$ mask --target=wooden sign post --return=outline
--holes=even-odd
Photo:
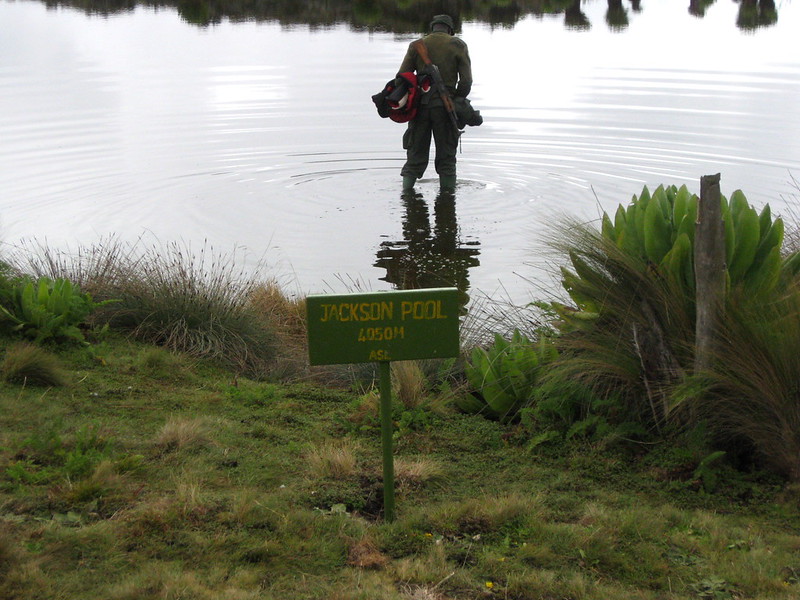
[[[379,369],[381,431],[383,454],[384,519],[394,521],[394,473],[392,440],[391,361],[455,357],[459,352],[459,293],[457,288],[435,288],[418,290],[335,295],[311,295],[306,298],[309,357],[311,365],[377,362]]]

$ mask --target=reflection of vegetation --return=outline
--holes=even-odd
[[[592,26],[585,14],[581,9],[581,0],[574,0],[570,6],[566,8],[564,12],[565,16],[565,24],[569,29],[582,30],[587,30]]]
[[[383,242],[377,254],[376,266],[386,269],[387,273],[384,279],[399,289],[412,289],[446,287],[457,287],[465,297],[468,287],[468,270],[479,264],[478,258],[479,250],[477,244],[462,244],[458,238],[455,204],[455,195],[451,192],[443,191],[437,196],[434,207],[434,226],[431,232],[428,207],[421,194],[412,192],[403,195],[405,212],[403,223],[403,241]]]
[[[689,13],[695,16],[701,17],[705,16],[705,12],[707,8],[713,4],[716,0],[690,0],[689,9]]]
[[[740,6],[737,18],[737,26],[742,29],[749,30],[753,30],[760,27],[771,26],[777,22],[777,11],[774,0],[740,0]]]
[[[608,9],[606,13],[606,21],[610,29],[615,30],[620,30],[625,28],[629,25],[628,14],[623,5],[622,0],[608,0]]]
[[[322,2],[306,0],[43,0],[48,7],[71,6],[92,14],[106,15],[133,10],[138,6],[153,7],[174,7],[186,22],[201,26],[217,24],[224,19],[232,21],[275,21],[287,26],[303,24],[316,28],[348,23],[355,30],[365,29],[405,33],[425,31],[433,14],[445,12],[453,16],[458,30],[463,21],[475,21],[499,27],[512,27],[521,20],[531,15],[564,14],[565,27],[582,30],[590,28],[590,23],[581,9],[581,0],[329,0]],[[737,25],[745,30],[774,24],[778,20],[774,0],[739,0],[741,6]],[[623,30],[629,23],[628,13],[623,0],[607,0],[606,22],[612,30]],[[689,13],[702,18],[706,9],[715,0],[689,0]],[[640,0],[626,0],[635,14],[642,10]]]

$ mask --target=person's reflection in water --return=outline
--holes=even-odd
[[[627,27],[629,24],[628,14],[622,3],[622,0],[608,0],[608,9],[606,13],[606,21],[609,27],[613,31],[619,31]]]
[[[402,227],[404,240],[382,242],[374,266],[386,269],[386,276],[381,279],[390,283],[397,289],[413,289],[447,287],[458,287],[462,296],[461,305],[463,310],[468,301],[469,269],[478,265],[479,246],[477,242],[461,243],[458,234],[455,203],[455,193],[451,190],[441,189],[437,195],[434,206],[434,225],[432,230],[428,206],[421,193],[412,190],[403,193],[402,200],[405,209]]]
[[[572,0],[572,4],[564,9],[565,21],[566,28],[577,30],[587,30],[591,28],[591,24],[586,15],[581,9],[581,0]]]
[[[777,11],[774,0],[741,0],[736,23],[739,28],[745,30],[754,30],[760,27],[765,27],[773,25],[777,22]]]

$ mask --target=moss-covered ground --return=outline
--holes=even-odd
[[[460,413],[440,398],[429,398],[415,407],[395,410],[397,519],[389,524],[382,517],[381,455],[375,392],[365,386],[342,389],[306,384],[261,383],[243,379],[213,366],[118,338],[58,354],[69,384],[50,388],[10,382],[0,386],[0,598],[34,600],[65,599],[144,600],[335,599],[581,599],[800,598],[800,491],[766,475],[708,471],[705,481],[685,472],[679,452],[641,444],[580,442],[531,448],[520,428]]]

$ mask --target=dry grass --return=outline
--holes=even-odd
[[[417,361],[399,361],[391,363],[391,371],[393,387],[397,398],[406,408],[415,408],[421,405],[425,400],[427,388],[427,384],[425,376]]]
[[[360,426],[372,421],[376,421],[379,417],[380,396],[378,389],[373,389],[362,395],[357,404],[354,408],[352,414],[348,415],[348,420],[355,425]]]
[[[261,597],[259,592],[251,589],[246,591],[240,588],[231,582],[222,580],[210,581],[204,581],[194,574],[175,567],[165,566],[133,575],[124,582],[112,587],[107,597],[111,600],[217,600],[222,597],[228,600],[249,600]]]
[[[19,342],[9,347],[0,366],[0,373],[5,381],[15,383],[54,387],[66,385],[67,377],[61,366],[60,362],[56,356],[38,346],[24,342]]]
[[[185,517],[194,514],[206,512],[206,504],[202,487],[200,483],[196,480],[181,480],[176,481],[174,502],[179,514]]]
[[[350,478],[356,474],[357,460],[356,456],[357,444],[347,439],[329,441],[314,447],[306,456],[311,473],[316,477],[326,479],[334,479],[338,480]]]
[[[12,568],[16,568],[20,561],[20,555],[19,550],[13,542],[10,533],[4,528],[0,530],[0,579],[5,578],[11,572]]]
[[[397,457],[394,462],[394,469],[396,486],[399,490],[403,490],[417,488],[429,483],[441,480],[444,476],[444,470],[438,462],[432,459],[426,458],[418,458],[414,459],[403,457]]]
[[[207,422],[202,418],[172,417],[162,427],[157,434],[154,440],[155,445],[165,451],[172,451],[203,446],[209,442]]]
[[[283,380],[295,379],[307,373],[307,347],[305,298],[290,297],[274,280],[257,286],[248,295],[248,309],[270,324],[280,341],[276,350],[277,354],[273,371],[276,376]]]
[[[303,298],[292,298],[288,296],[275,280],[260,284],[250,291],[248,299],[250,305],[255,311],[264,316],[278,329],[291,337],[305,342],[306,323],[305,302]]]
[[[489,495],[442,504],[426,515],[430,527],[436,530],[444,532],[457,531],[473,535],[481,534],[499,529],[530,518],[540,512],[537,499],[513,493],[497,496]]]
[[[423,593],[428,594],[427,598],[442,598],[435,595],[439,585],[452,577],[454,572],[452,562],[448,560],[444,545],[430,546],[426,552],[395,561],[391,566],[395,579],[407,583],[409,591],[413,591],[421,599],[426,597]]]
[[[348,548],[347,564],[356,567],[364,569],[381,569],[388,564],[389,559],[385,554],[381,553],[376,543],[369,536],[365,536],[359,539],[351,541]]]

